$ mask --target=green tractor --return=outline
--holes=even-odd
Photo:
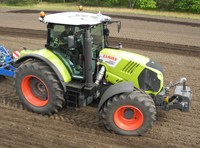
[[[106,128],[118,134],[127,135],[142,135],[151,127],[156,115],[156,109],[168,110],[173,109],[178,109],[182,111],[189,111],[192,96],[191,89],[186,86],[186,78],[182,78],[176,83],[167,87],[164,87],[163,69],[159,64],[148,58],[137,54],[121,50],[121,45],[114,48],[109,46],[108,38],[109,32],[108,25],[114,23],[118,23],[118,30],[120,30],[121,24],[119,21],[112,21],[111,18],[100,13],[96,14],[81,12],[65,12],[46,15],[42,11],[39,20],[47,25],[47,42],[44,49],[38,50],[22,50],[20,58],[15,62],[19,65],[15,74],[15,81],[14,85],[17,89],[17,93],[22,103],[29,111],[45,115],[51,115],[57,112],[65,106],[85,107],[94,101],[99,102],[98,107],[98,111],[101,115]],[[169,88],[175,87],[173,96],[169,97]]]

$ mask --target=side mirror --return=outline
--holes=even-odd
[[[69,37],[68,35],[68,48],[71,48],[75,46],[75,42],[74,35],[70,35]]]
[[[107,25],[108,24],[117,23],[117,27],[118,33],[120,31],[121,27],[121,21],[109,21],[104,23]]]

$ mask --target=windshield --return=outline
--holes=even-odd
[[[77,76],[83,76],[83,71],[80,71],[81,67],[83,70],[84,62],[83,63],[84,56],[85,36],[85,27],[87,26],[78,26],[66,25],[52,24],[48,26],[48,36],[47,45],[46,47],[51,50],[59,56],[61,57],[61,58],[71,70],[72,75]],[[91,33],[92,48],[93,66],[92,65],[93,73],[95,70],[95,63],[96,63],[95,59],[98,58],[98,57],[100,50],[104,48],[103,26],[102,24],[101,24],[97,24],[99,25],[92,26],[90,27]]]
[[[63,25],[55,24],[50,24],[48,27],[48,36],[47,45],[46,47],[54,52],[65,64],[68,68],[73,78],[77,78],[82,79],[84,75],[83,71],[83,67],[84,65],[82,61],[83,57],[82,59],[84,53],[83,34],[77,35],[75,35],[76,33],[82,29],[82,27],[80,26]]]
[[[54,23],[53,27],[49,28],[49,34],[48,45],[52,48],[54,49],[64,45],[67,45],[68,37],[68,36],[73,35],[77,32],[82,28],[83,30],[84,26],[78,26],[60,25],[55,25]],[[92,46],[95,50],[98,49],[100,49],[99,50],[104,48],[104,43],[103,28],[102,24],[99,24],[92,27],[91,28]],[[81,40],[83,44],[83,37]],[[67,48],[66,46],[65,48]]]
[[[48,45],[52,48],[54,49],[60,47],[65,46],[65,49],[71,48],[69,47],[68,46],[68,40],[69,36],[75,35],[73,34],[80,29],[79,28],[78,26],[61,25],[53,25],[53,27],[49,28],[49,34]]]

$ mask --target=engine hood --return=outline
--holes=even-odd
[[[127,81],[131,81],[134,83],[134,87],[136,87],[145,91],[148,93],[156,95],[157,94],[162,90],[163,84],[163,68],[157,63],[147,57],[137,54],[125,51],[114,49],[104,48],[100,53],[101,65],[105,66],[106,68],[106,77],[105,77],[107,81],[113,84],[120,82]]]
[[[147,66],[153,69],[155,69],[161,72],[162,73],[164,72],[163,68],[160,65],[160,64],[152,60],[147,57],[134,53],[133,53],[126,51],[119,50],[115,49],[105,48],[100,53],[100,59],[105,62],[108,66],[110,66],[114,68],[120,61],[124,59],[124,60],[129,61],[134,61],[136,63],[145,67]]]

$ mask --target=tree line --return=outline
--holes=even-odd
[[[6,3],[12,5],[21,5],[36,4],[40,2],[44,2],[61,3],[73,2],[87,6],[93,6],[112,7],[117,7],[134,8],[162,10],[175,11],[182,11],[187,12],[200,13],[200,0],[0,0],[0,2]]]

